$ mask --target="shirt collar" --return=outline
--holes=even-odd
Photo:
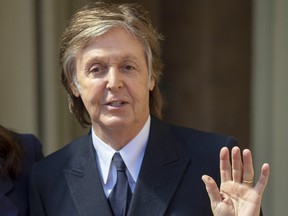
[[[150,127],[151,117],[149,116],[144,126],[138,134],[126,145],[122,148],[119,152],[122,158],[125,163],[127,168],[133,179],[135,183],[136,182],[139,174],[146,147],[148,140]],[[95,134],[92,128],[92,137],[93,145],[96,151],[97,155],[97,161],[101,176],[104,184],[106,184],[108,179],[111,163],[112,157],[117,151],[108,145],[104,142]]]

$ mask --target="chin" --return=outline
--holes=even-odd
[[[108,127],[123,127],[127,125],[130,125],[136,122],[133,119],[126,116],[112,116],[108,118],[106,117],[101,121],[100,119],[101,124],[102,124]]]

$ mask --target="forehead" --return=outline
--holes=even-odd
[[[144,56],[144,48],[141,42],[127,30],[119,27],[120,28],[112,28],[100,36],[96,36],[88,41],[78,54],[87,56],[94,55],[103,56],[107,55],[130,56]]]

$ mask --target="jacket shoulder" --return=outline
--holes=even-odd
[[[152,129],[156,131],[157,134],[160,131],[164,131],[163,134],[169,134],[170,137],[174,142],[179,143],[180,146],[184,145],[188,147],[202,148],[205,149],[214,148],[218,148],[226,146],[230,148],[233,146],[238,145],[238,141],[235,137],[213,132],[205,131],[200,130],[172,124],[166,123],[153,117],[152,124]]]
[[[215,145],[224,146],[237,145],[238,141],[235,137],[213,132],[203,131],[191,128],[184,127],[180,126],[170,125],[171,131],[177,139],[185,142],[192,143],[192,142],[198,145],[206,146],[207,144],[208,146]]]
[[[67,162],[73,161],[71,159],[75,157],[77,153],[86,146],[88,145],[90,136],[88,135],[84,135],[67,144],[63,147],[56,151],[48,155],[41,160],[36,163],[36,167],[41,169],[45,168],[54,167],[54,169],[60,168],[62,164],[63,167]]]

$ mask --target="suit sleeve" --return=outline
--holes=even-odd
[[[30,216],[45,216],[46,214],[41,196],[39,189],[37,186],[37,182],[35,174],[38,171],[34,171],[37,169],[37,164],[35,164],[33,168],[30,176],[29,187],[29,197],[30,203],[29,201],[30,212]]]

